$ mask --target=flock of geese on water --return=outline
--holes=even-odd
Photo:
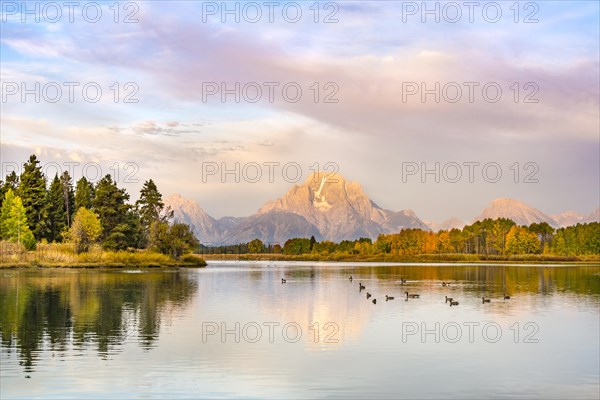
[[[445,296],[445,303],[449,303],[450,306],[458,306],[459,302],[450,297]],[[420,298],[420,294],[412,294],[405,290],[406,300],[407,302],[409,298],[416,299]],[[483,304],[492,302],[490,298],[482,297],[482,302]],[[359,281],[359,293],[367,288]],[[394,300],[394,297],[386,294],[385,297],[386,301]],[[442,282],[442,287],[450,287],[450,283]],[[366,295],[366,299],[368,300],[372,297],[371,293],[367,292]],[[509,300],[511,297],[505,294],[504,293],[503,300]],[[401,278],[400,284],[402,285],[406,283],[406,279]],[[373,304],[377,304],[377,300],[378,299],[374,298],[371,300]],[[287,283],[286,279],[282,278],[281,279],[282,284]],[[354,277],[350,276],[348,281],[352,282]]]

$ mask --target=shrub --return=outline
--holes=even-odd
[[[182,262],[192,264],[196,266],[207,266],[206,261],[202,258],[198,256],[190,254],[186,254],[188,255],[184,255],[181,259]]]

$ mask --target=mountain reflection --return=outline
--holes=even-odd
[[[146,351],[156,347],[161,327],[170,326],[172,318],[186,320],[174,330],[177,341],[170,342],[163,336],[167,346],[182,347],[199,358],[226,365],[240,364],[240,358],[250,363],[275,349],[288,351],[293,347],[282,339],[281,328],[288,322],[298,324],[303,331],[302,338],[306,349],[337,351],[348,345],[360,346],[369,334],[368,326],[379,321],[390,321],[389,331],[397,337],[401,321],[440,321],[452,316],[480,321],[508,317],[515,319],[534,316],[543,311],[597,309],[600,298],[600,270],[598,266],[569,267],[478,265],[430,265],[365,266],[346,264],[312,265],[280,264],[276,267],[249,263],[212,266],[201,271],[150,270],[139,273],[110,270],[13,270],[0,272],[0,329],[3,357],[13,352],[27,372],[42,364],[42,355],[87,354],[90,350],[104,359],[137,346]],[[278,342],[271,344],[266,339],[255,346],[236,346],[234,342],[221,343],[221,335],[214,335],[207,344],[200,343],[203,322],[225,323],[229,330],[237,324],[269,322],[279,322]],[[445,295],[460,299],[460,309],[445,308]],[[404,303],[404,291],[421,294],[420,300]],[[326,342],[328,322],[335,324],[335,341]],[[376,306],[364,297],[368,291],[379,301]],[[481,296],[493,299],[491,304],[481,306]],[[385,294],[396,297],[395,302],[385,303]],[[363,282],[368,289],[359,293],[358,282]],[[505,293],[513,297],[508,303],[501,300]],[[442,287],[442,282],[450,282],[451,287]],[[315,341],[315,332],[320,333],[320,339]],[[287,284],[280,283],[284,276]]]
[[[94,347],[101,356],[106,356],[126,342],[135,341],[144,349],[150,349],[158,336],[163,312],[183,307],[189,302],[197,288],[197,284],[183,271],[128,273],[121,271],[69,271],[59,270],[38,272],[20,271],[3,272],[0,279],[0,331],[3,348],[15,348],[26,371],[33,371],[39,353],[46,347],[51,350],[63,351],[70,346],[76,349]]]

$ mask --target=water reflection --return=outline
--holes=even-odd
[[[585,398],[598,392],[600,369],[599,319],[600,293],[600,267],[436,265],[386,265],[275,263],[212,263],[207,269],[129,273],[122,271],[0,271],[0,329],[2,336],[2,397],[42,397],[63,395],[68,389],[73,397],[190,397],[336,397],[409,398],[556,397]],[[403,341],[403,325],[435,327],[435,323],[461,325],[478,322],[475,341],[432,340],[433,334],[423,341],[420,332]],[[493,343],[482,337],[481,325],[494,322],[504,331],[501,340]],[[284,334],[285,324],[293,324],[303,330],[297,341],[294,329]],[[523,341],[532,332],[526,327],[534,322],[536,343]],[[449,307],[443,298],[447,295],[461,301],[458,307]],[[405,301],[404,291],[421,294],[421,298]],[[22,386],[25,374],[30,374],[33,386]],[[263,336],[254,341],[256,326],[261,328]],[[379,301],[375,305],[366,298],[366,291]],[[269,324],[273,324],[273,340],[269,340]],[[490,303],[483,304],[480,297],[492,298]],[[359,292],[359,281],[368,288]],[[326,323],[335,324],[335,329],[326,329]],[[396,298],[386,303],[385,294]]]
[[[156,272],[132,273],[108,271],[24,271],[4,272],[0,281],[0,330],[3,347],[16,349],[26,372],[33,371],[42,343],[46,340],[51,351],[63,351],[72,345],[76,349],[82,349],[90,343],[94,345],[98,353],[104,356],[128,340],[136,340],[144,350],[152,347],[159,333],[161,312],[167,307],[179,307],[189,302],[198,285],[186,273],[172,272]]]

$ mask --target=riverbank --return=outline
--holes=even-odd
[[[174,268],[178,267],[197,268],[206,266],[206,261],[198,255],[188,254],[176,259],[164,254],[146,250],[128,251],[104,251],[98,246],[93,247],[89,252],[76,254],[71,244],[38,244],[36,251],[15,251],[13,247],[3,246],[0,252],[0,269],[23,268]]]
[[[171,268],[201,268],[206,267],[206,262],[200,263],[173,261],[174,262],[160,263],[106,263],[102,262],[92,263],[59,263],[39,262],[27,263],[23,262],[9,263],[0,263],[0,269],[33,269],[38,268],[42,269],[47,268],[90,269],[99,268],[110,269],[130,269]]]
[[[326,261],[333,262],[383,262],[430,263],[482,263],[521,263],[525,262],[536,264],[564,263],[581,264],[600,264],[600,255],[590,256],[569,256],[541,255],[537,254],[516,256],[499,256],[468,254],[434,254],[403,256],[385,254],[369,255],[341,254],[312,254],[296,255],[274,254],[200,254],[206,261],[305,261],[322,262]]]

